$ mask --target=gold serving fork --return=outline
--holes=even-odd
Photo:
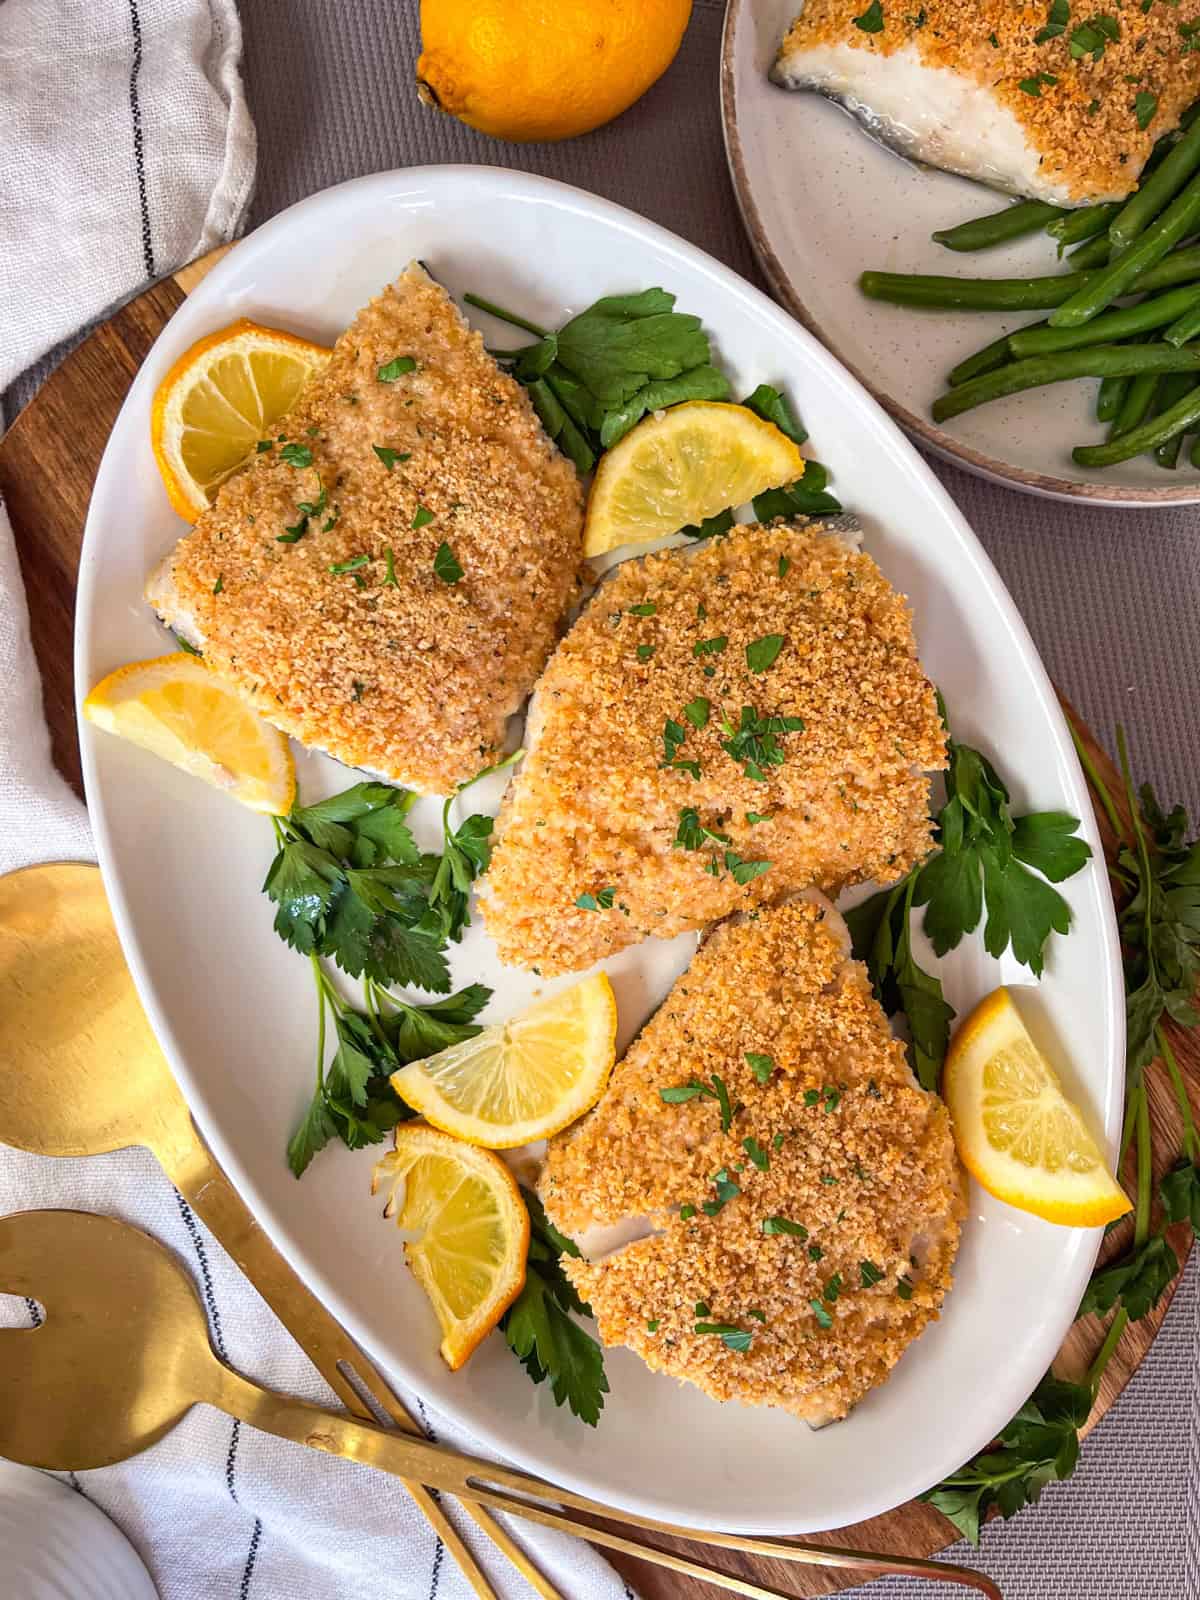
[[[0,1330],[0,1454],[32,1466],[64,1471],[103,1467],[150,1448],[201,1401],[278,1437],[367,1465],[401,1478],[636,1556],[757,1600],[786,1600],[775,1592],[721,1571],[571,1518],[563,1508],[620,1518],[638,1528],[802,1565],[849,1569],[863,1574],[902,1573],[962,1585],[997,1600],[1001,1592],[984,1576],[967,1568],[786,1541],[690,1530],[609,1508],[534,1477],[258,1387],[223,1363],[211,1348],[203,1307],[189,1274],[157,1240],[118,1220],[74,1211],[31,1211],[0,1218],[0,1290],[33,1298],[45,1306],[45,1322],[39,1329]]]

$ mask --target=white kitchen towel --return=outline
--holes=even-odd
[[[256,160],[255,135],[240,77],[241,29],[234,0],[5,0],[0,6],[0,391],[49,349],[151,280],[230,239],[239,231],[253,188]]]
[[[0,0],[0,389],[55,345],[154,278],[232,237],[240,229],[254,180],[255,140],[240,81],[240,27],[232,0]],[[163,1600],[468,1600],[469,1586],[403,1488],[383,1475],[248,1430],[200,1406],[154,1449],[127,1463],[70,1476],[72,1484],[114,1519],[139,1549]],[[317,1402],[338,1403],[313,1368],[145,1151],[126,1151],[90,1160],[51,1161],[0,1146],[0,1215],[38,1207],[77,1208],[125,1218],[152,1233],[188,1264],[202,1296],[217,1351],[251,1378]],[[92,859],[86,811],[52,767],[21,577],[8,518],[0,501],[0,872],[53,859]],[[619,1600],[629,1592],[608,1564],[580,1542],[535,1529],[526,1541],[541,1571],[572,1600]],[[451,1510],[502,1597],[532,1593],[468,1520]],[[29,1328],[41,1319],[37,1305],[4,1295],[0,1272],[0,1328]],[[471,1439],[405,1397],[434,1435],[473,1451]]]

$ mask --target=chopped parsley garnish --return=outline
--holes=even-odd
[[[386,573],[383,582],[384,586],[398,587],[394,563],[394,553],[390,545],[385,548]]]
[[[742,1141],[742,1147],[756,1167],[761,1171],[767,1171],[770,1166],[770,1156],[754,1136],[749,1136]]]
[[[739,723],[736,728],[727,719],[723,719],[723,726],[729,737],[722,741],[721,748],[734,760],[743,763],[743,775],[759,781],[767,782],[766,767],[783,765],[785,755],[775,736],[780,733],[803,731],[803,718],[782,716],[760,716],[752,706],[746,705],[741,710]]]
[[[898,1281],[896,1288],[896,1292],[900,1299],[907,1302],[911,1300],[913,1295],[914,1287],[910,1279],[906,1276],[901,1276]]]
[[[725,865],[737,884],[744,886],[768,871],[773,863],[767,860],[744,861],[734,851],[727,849],[724,856]]]
[[[701,1301],[697,1301],[694,1306],[694,1315],[697,1317],[708,1317],[711,1313],[711,1309],[707,1302]]]
[[[256,441],[256,453],[260,454],[270,451],[273,447],[273,441],[268,439]]]
[[[1147,128],[1157,112],[1158,106],[1157,95],[1141,90],[1135,97],[1134,106],[1135,116],[1139,129],[1143,131]]]
[[[310,447],[294,443],[289,443],[280,450],[280,459],[296,469],[304,469],[312,466],[313,454]]]
[[[417,364],[415,359],[410,356],[398,356],[377,369],[377,377],[380,382],[391,383],[395,381],[400,377],[416,369]]]
[[[1110,14],[1098,14],[1078,26],[1072,31],[1069,42],[1070,58],[1078,61],[1089,55],[1095,63],[1101,59],[1109,43],[1119,41],[1121,35],[1118,19]]]
[[[803,1100],[806,1107],[814,1107],[820,1102],[821,1096],[821,1091],[817,1089],[809,1089],[804,1092]]]
[[[711,703],[707,698],[701,696],[694,699],[683,707],[683,715],[697,730],[706,727],[710,715]]]
[[[757,1082],[761,1085],[765,1085],[770,1079],[775,1069],[775,1061],[771,1055],[752,1052],[745,1052],[745,1060],[750,1067]]]
[[[448,585],[453,585],[459,582],[464,575],[464,570],[457,561],[448,543],[443,541],[436,552],[433,565],[434,573],[440,580]]]
[[[765,1324],[767,1320],[766,1315],[760,1308],[755,1307],[747,1309],[746,1316],[753,1318],[761,1323]]]
[[[684,1103],[698,1097],[717,1098],[716,1091],[695,1078],[691,1078],[687,1083],[668,1087],[659,1091],[660,1097],[666,1104],[677,1104]]]
[[[778,576],[781,578],[785,577],[791,566],[790,558],[785,555],[780,555],[778,562]]]
[[[218,595],[223,592],[224,587],[223,580],[223,573],[220,573],[212,588],[213,595]]]
[[[276,537],[276,542],[291,543],[296,543],[304,536],[308,529],[309,517],[303,514],[294,525],[285,525],[285,532]]]
[[[655,1319],[647,1321],[646,1326],[647,1331],[651,1333],[657,1332],[660,1325],[660,1319]]]
[[[365,554],[359,554],[343,562],[332,564],[328,567],[329,572],[335,575],[344,575],[358,570],[367,565],[370,558]]]
[[[711,1079],[718,1100],[721,1128],[723,1132],[727,1132],[732,1124],[733,1111],[727,1089],[723,1079],[718,1074],[712,1074]]]
[[[418,530],[435,520],[435,514],[419,502],[410,525],[413,530]]]
[[[352,697],[355,702],[361,702],[365,686],[361,681],[353,680],[352,687],[353,692]]]
[[[698,658],[710,655],[717,655],[724,651],[728,643],[727,636],[722,635],[699,641],[693,647],[693,655]]]
[[[394,464],[405,462],[411,458],[411,452],[402,452],[390,447],[372,445],[373,451],[389,472],[393,470]]]
[[[172,636],[180,650],[189,655],[202,659],[202,652],[199,650],[183,636],[176,632],[172,632]]]
[[[675,760],[679,749],[686,740],[687,734],[686,729],[679,723],[669,718],[664,721],[663,735],[664,747],[664,764],[670,764]]]
[[[727,1348],[738,1353],[744,1353],[752,1347],[753,1331],[740,1329],[735,1324],[699,1322],[694,1325],[694,1332],[699,1335],[718,1335]]]
[[[785,1235],[795,1237],[803,1241],[809,1238],[809,1230],[802,1224],[778,1215],[764,1218],[761,1225],[761,1230],[764,1235]]]
[[[629,614],[642,617],[647,617],[655,615],[657,610],[656,602],[645,602],[628,608]]]
[[[1034,36],[1034,44],[1042,44],[1062,35],[1065,31],[1070,18],[1070,9],[1069,0],[1052,0],[1047,22]]]
[[[680,809],[677,831],[672,846],[691,851],[700,849],[706,841],[727,846],[731,841],[728,835],[706,828],[700,824],[698,812],[692,806]]]
[[[747,666],[751,672],[760,673],[768,669],[776,660],[785,642],[784,634],[770,634],[753,641],[747,645],[745,651]]]
[[[824,1102],[824,1113],[829,1113],[837,1109],[840,1099],[839,1090],[833,1086],[826,1086],[822,1091]]]
[[[843,1285],[840,1273],[835,1273],[828,1281],[822,1291],[822,1300],[829,1304],[836,1303]]]
[[[716,1189],[717,1197],[714,1201],[705,1201],[702,1208],[709,1217],[717,1215],[729,1201],[741,1194],[741,1187],[729,1177],[728,1168],[722,1167],[713,1177],[712,1181]]]
[[[838,1177],[828,1174],[821,1174],[820,1181],[823,1185],[830,1186],[836,1186],[839,1182]]]
[[[745,820],[747,824],[752,826],[770,820],[771,814],[764,814],[750,811],[745,813]]]
[[[687,1221],[695,1217],[697,1208],[693,1204],[687,1203],[680,1207],[679,1215],[681,1220]]]
[[[781,1132],[777,1132],[772,1141],[773,1148],[778,1151],[782,1148],[785,1135]]]
[[[1035,76],[1020,80],[1017,87],[1024,93],[1035,98],[1041,98],[1041,88],[1043,84],[1051,86],[1057,83],[1057,77],[1044,71]]]
[[[615,895],[615,890],[611,887],[606,887],[599,890],[596,894],[586,893],[579,896],[575,903],[576,907],[583,910],[592,911],[607,910],[613,907]]]
[[[652,644],[639,644],[636,648],[637,659],[641,662],[645,662],[652,658],[655,652],[656,647]]]
[[[863,32],[872,34],[883,32],[885,25],[885,18],[880,0],[871,0],[871,3],[862,14],[852,19],[854,25]]]
[[[864,1260],[859,1263],[861,1286],[868,1289],[879,1283],[885,1275],[881,1269],[869,1260]]]
[[[819,1299],[813,1298],[808,1302],[820,1327],[825,1330],[832,1328],[833,1320],[830,1314]]]
[[[807,1253],[810,1260],[815,1263],[823,1259],[823,1250],[817,1244],[810,1244]]]

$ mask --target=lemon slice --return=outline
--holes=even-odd
[[[197,342],[182,355],[159,386],[152,403],[151,443],[173,508],[193,523],[212,501],[220,485],[254,454],[257,443],[293,405],[310,377],[325,364],[331,352],[293,335],[242,320]]]
[[[523,1287],[530,1229],[528,1214],[515,1180],[499,1158],[418,1122],[397,1127],[394,1150],[376,1165],[372,1181],[372,1195],[386,1184],[390,1190],[384,1214],[416,1236],[405,1243],[405,1258],[431,1302],[443,1333],[441,1353],[451,1370],[459,1369],[516,1298]]]
[[[494,1149],[513,1148],[549,1136],[577,1119],[600,1098],[615,1059],[616,1005],[609,979],[601,972],[535,1004],[506,1023],[485,1027],[478,1035],[401,1069],[390,1078],[397,1095],[435,1126],[472,1144]]]
[[[1077,1106],[1065,1096],[1056,1075],[1031,1038],[1006,988],[1000,987],[983,1000],[957,1030],[946,1057],[942,1091],[952,1116],[956,1143],[964,1165],[992,1195],[1048,1221],[1073,1226],[1100,1226],[1130,1211],[1132,1204],[1115,1181]]]
[[[792,481],[803,474],[804,460],[799,448],[774,425],[744,407],[724,402],[686,402],[645,418],[600,460],[588,502],[585,530],[585,556],[595,556],[624,545],[655,540],[731,507],[741,506],[765,490]]]
[[[225,791],[254,811],[285,815],[294,803],[296,788],[294,764],[286,736],[260,718],[230,685],[194,656],[178,653],[124,666],[100,681],[83,702],[83,715],[96,726],[141,746],[181,769]]]

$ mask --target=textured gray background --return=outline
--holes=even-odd
[[[718,112],[717,71],[723,0],[699,0],[680,54],[671,69],[640,103],[610,127],[564,145],[520,147],[485,139],[416,103],[411,70],[419,49],[416,0],[240,0],[246,37],[246,79],[260,140],[260,173],[251,226],[320,188],[363,173],[426,162],[476,162],[521,168],[571,182],[647,215],[761,283],[740,224],[725,166]],[[1163,797],[1200,812],[1200,782],[1193,756],[1200,657],[1200,510],[1084,511],[996,488],[959,471],[937,466],[1016,598],[1052,675],[1108,743],[1117,720],[1126,725],[1137,772],[1156,781]],[[1074,1480],[1049,1490],[1039,1508],[986,1530],[981,1555],[959,1546],[954,1555],[987,1568],[1010,1600],[1200,1599],[1200,1396],[1196,1360],[1200,1304],[1194,1263],[1150,1355],[1119,1405],[1089,1442]],[[869,1587],[876,1600],[962,1592],[896,1581]],[[39,372],[20,385],[12,399],[26,399]]]
[[[260,173],[252,223],[327,185],[373,170],[430,162],[475,162],[516,167],[567,181],[640,211],[761,283],[741,226],[725,165],[718,109],[717,76],[723,0],[699,0],[678,59],[646,97],[610,127],[561,145],[513,146],[486,139],[417,103],[411,72],[419,47],[416,0],[241,0],[246,39],[246,78],[260,140]],[[1200,783],[1194,766],[1195,686],[1200,676],[1200,510],[1083,511],[1000,489],[956,470],[938,467],[948,487],[969,517],[1017,600],[1053,676],[1105,739],[1119,719],[1127,726],[1136,769],[1159,783],[1163,795],[1200,809]],[[1200,1596],[1195,1540],[1199,1406],[1193,1415],[1197,1335],[1196,1271],[1182,1285],[1154,1351],[1117,1408],[1086,1448],[1075,1479],[1048,1492],[1039,1508],[985,1533],[981,1564],[1000,1582],[1009,1600]],[[901,1580],[871,1585],[876,1600],[936,1591]]]

